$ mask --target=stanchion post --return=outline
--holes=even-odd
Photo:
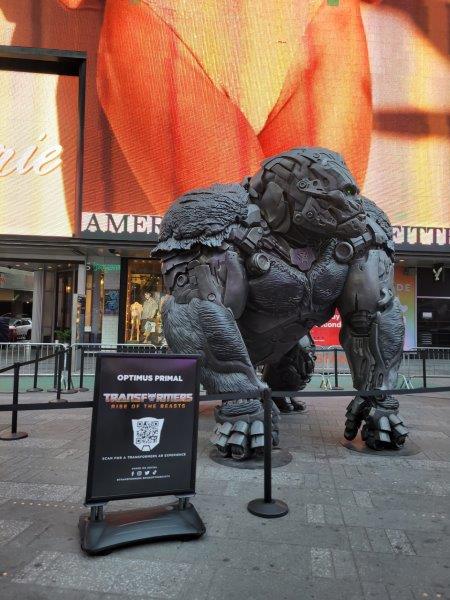
[[[63,363],[64,361],[65,349],[59,352],[58,357],[58,363],[57,384],[57,394],[56,399],[59,400],[61,399],[61,390]]]
[[[22,439],[28,437],[28,433],[24,432],[17,432],[17,427],[18,413],[17,409],[12,411],[11,428],[11,432],[2,432],[0,435],[0,440],[9,441],[13,440]],[[17,407],[19,402],[19,389],[20,367],[20,363],[14,363],[13,399],[12,400],[13,407]]]
[[[427,386],[427,382],[426,363],[426,357],[425,352],[422,352],[422,369],[423,383],[423,387],[426,388]]]
[[[248,503],[247,508],[251,514],[265,518],[276,518],[281,517],[287,514],[289,510],[287,504],[280,500],[276,500],[272,498],[272,409],[271,390],[267,388],[262,391],[262,396],[264,411],[264,498],[254,499]]]
[[[58,345],[55,349],[54,358],[54,368],[53,383],[53,387],[48,389],[47,388],[47,392],[57,392],[57,381],[58,373],[59,357],[60,349]]]
[[[69,346],[66,351],[67,361],[67,389],[61,391],[62,394],[70,394],[77,393],[78,389],[73,388],[72,377],[72,346]]]
[[[35,355],[34,370],[33,387],[27,390],[27,392],[41,392],[44,390],[41,388],[37,388],[39,362],[41,351],[41,347],[39,344],[36,349]]]
[[[332,389],[339,390],[344,389],[339,385],[338,376],[338,349],[334,347],[333,353],[334,351],[334,385]]]
[[[84,380],[84,371],[85,351],[84,346],[80,345],[80,367],[79,384],[78,391],[82,392],[89,391],[89,388],[83,386]]]
[[[57,367],[56,390],[56,399],[53,400],[49,400],[49,403],[67,402],[67,399],[61,399],[61,384],[62,374],[64,363],[64,356],[67,349],[63,348],[58,350],[56,364],[57,362]]]

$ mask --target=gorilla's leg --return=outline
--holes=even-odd
[[[222,402],[222,406],[216,408],[215,415],[217,424],[212,440],[222,455],[229,455],[238,460],[247,458],[252,452],[262,448],[264,444],[263,427],[263,409],[259,399],[260,393],[265,386],[258,378],[252,364],[232,311],[221,304],[197,298],[191,299],[189,303],[180,304],[171,296],[164,304],[162,310],[164,333],[170,348],[173,352],[201,354],[200,368],[201,383],[209,393],[243,392],[248,393],[255,392],[255,399]],[[273,440],[278,440],[277,419],[274,414]]]
[[[363,440],[372,449],[391,447],[400,448],[404,443],[409,432],[398,413],[399,404],[396,398],[387,394],[384,390],[395,389],[398,371],[402,356],[404,333],[404,325],[400,302],[395,296],[393,282],[393,259],[382,249],[372,249],[367,255],[353,261],[343,294],[339,300],[339,308],[343,323],[340,339],[347,356],[352,375],[354,387],[359,391],[358,395],[347,407],[344,437],[350,440],[355,438],[360,427],[364,423],[361,434]],[[376,396],[366,396],[364,390],[380,390]]]
[[[263,373],[263,379],[269,386],[272,390],[290,390],[295,391],[303,389],[309,382],[314,371],[315,355],[315,346],[312,337],[308,334],[301,338],[299,342],[286,354],[282,358],[277,364],[269,364],[265,366]],[[274,402],[282,413],[289,413],[295,411],[301,411],[305,410],[306,406],[298,397],[292,396],[274,398]]]

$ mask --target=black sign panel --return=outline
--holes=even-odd
[[[97,360],[86,498],[86,505],[122,499],[166,495],[186,495],[195,493],[195,476],[198,420],[198,357],[194,356],[105,353],[99,355]]]

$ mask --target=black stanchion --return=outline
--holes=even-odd
[[[48,389],[47,388],[47,392],[56,393],[57,391],[57,381],[58,373],[59,357],[60,349],[58,346],[55,350],[54,361],[54,368],[53,383],[53,387]]]
[[[343,389],[340,385],[339,387],[338,376],[338,352],[337,348],[334,348],[334,381],[335,379],[334,385],[332,389],[338,390],[342,390]]]
[[[15,410],[12,411],[11,427],[11,431],[5,431],[0,434],[0,440],[9,441],[13,440],[22,439],[28,437],[28,433],[24,432],[18,432],[17,429],[18,412]],[[18,406],[19,387],[20,369],[20,363],[15,363],[14,366],[13,398],[12,403],[13,407]]]
[[[73,347],[69,346],[66,352],[67,352],[67,388],[61,391],[62,394],[73,394],[78,392],[78,389],[74,388],[72,380],[72,348]]]
[[[249,502],[247,506],[248,511],[257,516],[265,518],[277,518],[286,515],[289,511],[287,504],[280,500],[272,499],[272,406],[271,393],[270,389],[264,389],[262,395],[264,410],[264,498],[255,499]]]
[[[62,374],[64,363],[64,357],[66,350],[64,349],[60,349],[57,354],[56,367],[57,374],[56,379],[56,399],[49,400],[49,403],[54,403],[67,402],[67,399],[61,399],[61,394]]]
[[[80,392],[84,392],[89,391],[89,388],[83,386],[84,378],[84,369],[85,351],[84,346],[80,346],[80,367],[79,384],[78,391]]]
[[[33,387],[29,389],[27,389],[27,392],[41,392],[44,390],[41,388],[37,387],[39,362],[41,351],[41,347],[38,345],[36,349],[35,356],[34,368],[34,372]]]
[[[426,362],[426,356],[424,352],[422,354],[422,369],[423,387],[426,388],[427,386],[427,381]]]

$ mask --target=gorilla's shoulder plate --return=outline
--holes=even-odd
[[[385,238],[385,241],[392,241],[393,237],[393,232],[391,224],[385,212],[372,201],[364,197],[363,198],[364,209],[367,215],[368,224],[381,236]]]
[[[243,186],[236,184],[216,184],[208,188],[194,190],[177,199],[167,212],[162,221],[160,227],[159,243],[152,252],[152,256],[162,256],[168,252],[175,250],[188,250],[198,244],[211,247],[219,247],[228,236],[233,226],[247,217],[249,200],[247,191]]]

